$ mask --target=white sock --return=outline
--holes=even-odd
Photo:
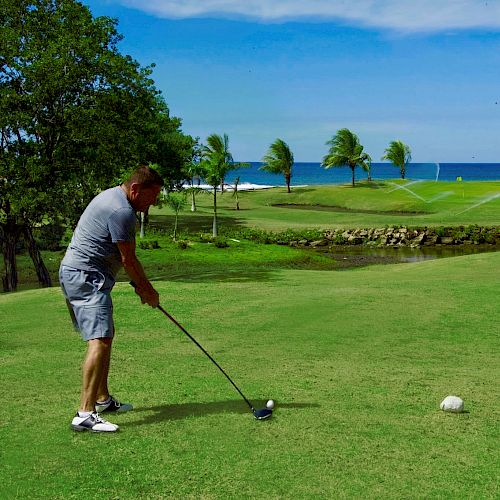
[[[111,402],[111,396],[110,396],[104,401],[97,401],[97,404],[102,405],[103,405],[107,404]]]
[[[84,418],[90,416],[92,412],[84,411],[80,411],[79,409],[78,414],[78,415],[80,418]]]

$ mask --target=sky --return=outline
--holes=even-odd
[[[298,162],[320,162],[329,150],[326,144],[340,128],[348,128],[355,133],[374,162],[378,162],[391,141],[398,139],[411,146],[412,162],[500,162],[500,0],[244,0],[80,0],[97,16],[109,16],[118,19],[118,30],[124,37],[119,46],[121,53],[130,55],[142,65],[156,64],[152,77],[174,116],[181,118],[183,132],[204,141],[208,135],[228,133],[231,153],[236,161],[261,161],[271,143],[280,138],[287,142]]]

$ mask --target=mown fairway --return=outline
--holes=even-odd
[[[237,227],[251,226],[269,230],[281,230],[289,228],[308,228],[369,227],[398,225],[421,226],[450,226],[476,224],[483,225],[498,225],[500,218],[500,182],[423,182],[392,180],[359,183],[354,189],[349,185],[293,187],[289,195],[284,188],[239,193],[241,211],[235,210],[236,203],[231,191],[217,197],[222,226]],[[180,220],[182,227],[211,231],[211,196],[201,194],[197,196],[199,210],[194,214],[188,211],[182,212]],[[153,211],[153,221],[157,224],[173,224],[173,215],[165,208]],[[273,206],[282,204],[300,205],[302,209]]]
[[[74,434],[68,427],[79,398],[79,369],[84,346],[73,332],[58,288],[0,295],[0,369],[2,410],[0,422],[0,497],[5,498],[280,498],[429,498],[444,497],[499,498],[500,443],[498,307],[500,252],[456,258],[345,271],[262,270],[252,279],[251,273],[231,274],[231,281],[204,274],[183,280],[157,282],[164,304],[223,365],[249,398],[262,405],[271,396],[278,404],[271,421],[256,422],[234,390],[212,364],[158,312],[141,305],[129,286],[119,282],[115,294],[117,334],[111,380],[116,395],[136,404],[134,412],[114,417],[122,430],[116,435]],[[439,401],[451,393],[465,399],[467,413],[457,415],[440,412]]]

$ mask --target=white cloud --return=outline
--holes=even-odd
[[[291,20],[333,20],[368,27],[375,27],[407,32],[418,32],[482,28],[495,30],[500,29],[500,0],[319,0],[161,0],[113,0],[116,2],[161,17],[178,19],[196,17],[248,18],[263,22],[281,22]]]

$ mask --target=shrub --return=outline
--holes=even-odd
[[[214,245],[218,248],[225,248],[229,246],[228,242],[227,242],[226,238],[222,237],[215,237],[213,241]]]
[[[446,229],[443,227],[439,227],[435,229],[435,234],[440,237],[442,237],[446,236]]]
[[[189,246],[188,241],[184,240],[178,240],[177,243],[178,247],[182,249],[187,249]]]
[[[139,248],[146,250],[151,249],[159,249],[160,247],[157,240],[152,240],[148,241],[139,241],[139,245],[138,243]]]
[[[337,245],[341,245],[345,244],[347,240],[346,239],[343,235],[342,233],[336,233],[333,239],[333,243]]]

